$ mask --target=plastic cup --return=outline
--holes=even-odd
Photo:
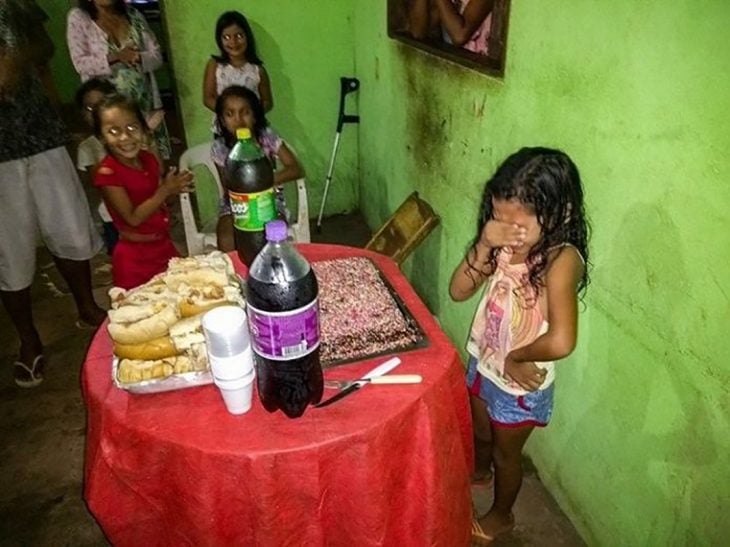
[[[250,345],[246,314],[244,310],[237,306],[221,306],[209,311],[203,316],[202,325],[209,357],[229,357],[238,355],[244,352]]]
[[[244,414],[251,408],[252,404],[253,384],[255,376],[253,372],[248,375],[233,381],[224,381],[214,380],[218,387],[226,407],[229,413],[236,415]]]
[[[226,381],[235,380],[248,375],[254,370],[253,355],[250,346],[240,353],[229,357],[218,357],[213,355],[209,355],[209,361],[211,373],[215,379]]]

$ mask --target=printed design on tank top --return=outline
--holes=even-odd
[[[544,321],[538,302],[536,292],[529,282],[527,265],[523,264],[509,264],[511,254],[503,252],[499,254],[497,267],[485,296],[485,303],[477,313],[472,330],[472,337],[476,339],[480,351],[479,360],[500,377],[504,378],[504,362],[507,355],[513,350],[528,344],[538,337]]]

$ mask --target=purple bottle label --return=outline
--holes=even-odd
[[[247,310],[253,348],[257,354],[265,358],[273,360],[286,361],[303,357],[314,351],[319,346],[320,338],[318,311],[318,302],[316,298],[309,304],[298,309],[285,312],[270,312],[259,310],[247,303]]]

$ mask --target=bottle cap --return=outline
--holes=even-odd
[[[265,235],[267,240],[274,242],[279,242],[283,241],[287,239],[287,225],[285,221],[281,220],[274,220],[266,223],[265,228]]]
[[[238,140],[242,140],[251,139],[251,133],[250,129],[246,128],[240,128],[236,130],[236,136]]]

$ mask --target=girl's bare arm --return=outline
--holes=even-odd
[[[491,248],[480,241],[474,248],[469,249],[465,257],[453,273],[450,284],[449,291],[452,300],[457,301],[463,301],[469,299],[482,285],[492,272],[488,270],[488,261]]]
[[[508,246],[518,247],[522,245],[526,235],[526,229],[516,224],[512,224],[492,219],[487,222],[482,229],[479,239],[475,247],[471,248],[452,276],[449,292],[452,299],[456,301],[462,301],[470,298],[493,272],[488,263],[490,253],[492,249]]]
[[[274,104],[270,80],[267,71],[262,67],[260,67],[260,74],[259,93],[264,111],[268,112],[272,109]]]
[[[118,213],[129,226],[136,227],[140,225],[150,217],[165,201],[170,196],[192,190],[193,175],[190,171],[178,172],[172,167],[161,184],[152,196],[137,206],[132,203],[125,188],[120,186],[101,186],[100,189],[105,202]],[[103,171],[109,168],[101,167],[98,173],[109,174]]]
[[[570,246],[566,246],[556,251],[546,275],[546,286],[548,305],[548,320],[549,326],[547,332],[536,339],[530,344],[511,352],[508,357],[518,362],[551,361],[566,357],[574,350],[577,339],[578,317],[578,301],[577,288],[584,271],[584,264],[577,250]]]
[[[428,37],[431,21],[431,17],[430,13],[431,9],[429,0],[411,0],[408,10],[408,28],[412,37],[420,40]]]
[[[203,104],[212,111],[215,112],[215,108],[217,96],[216,81],[216,61],[212,59],[207,62],[205,70],[203,82]]]
[[[297,158],[292,151],[291,151],[283,141],[277,153],[279,160],[282,164],[282,168],[274,174],[274,184],[278,185],[301,178],[305,175],[304,174]]]
[[[436,5],[442,25],[450,37],[454,45],[461,46],[465,44],[479,27],[492,10],[494,6],[495,0],[471,0],[461,15],[450,0],[435,0]]]

